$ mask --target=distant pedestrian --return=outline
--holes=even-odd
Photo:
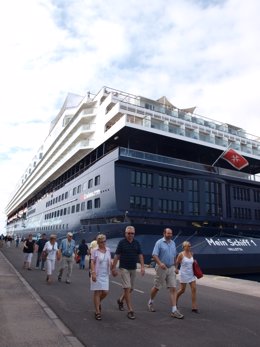
[[[144,264],[144,260],[140,244],[137,240],[134,239],[135,233],[135,228],[132,226],[127,226],[125,230],[125,238],[119,241],[116,249],[114,258],[113,262],[112,271],[113,276],[117,276],[116,266],[119,259],[119,266],[123,289],[123,293],[117,302],[120,311],[124,311],[124,302],[125,300],[128,310],[127,317],[130,319],[135,319],[135,316],[131,300],[131,294],[134,288],[134,283],[136,275],[137,262],[139,261],[141,265],[141,275],[145,274]]]
[[[8,235],[6,240],[6,244],[9,249],[11,245],[13,239],[12,236]]]
[[[67,238],[62,240],[60,245],[59,248],[62,256],[60,269],[59,271],[58,280],[61,281],[64,270],[67,268],[66,283],[69,284],[71,283],[71,277],[73,266],[74,259],[76,248],[75,242],[73,239],[73,235],[72,231],[67,233]]]
[[[17,236],[15,241],[16,247],[17,249],[19,246],[20,239],[19,236]]]
[[[181,319],[184,317],[177,309],[176,302],[176,276],[175,269],[176,251],[176,247],[175,243],[172,239],[173,233],[170,228],[165,228],[163,234],[163,238],[159,239],[155,244],[152,254],[153,258],[156,263],[155,269],[156,273],[154,281],[154,285],[151,290],[150,299],[148,303],[148,308],[150,312],[156,312],[153,303],[154,299],[160,288],[166,285],[168,289],[169,287],[171,304],[172,308],[171,317]]]
[[[101,303],[104,298],[108,295],[109,287],[109,276],[111,268],[111,256],[109,248],[106,247],[106,235],[100,234],[97,238],[97,248],[92,252],[91,259],[91,280],[90,287],[91,291],[94,291],[93,302],[94,300],[95,313],[95,317],[97,320],[101,320]]]
[[[188,283],[190,286],[191,290],[192,308],[192,312],[197,313],[198,313],[196,294],[196,278],[193,271],[193,261],[194,263],[193,254],[191,251],[191,245],[188,241],[184,241],[182,245],[183,249],[183,252],[179,253],[179,254],[176,261],[176,272],[177,274],[179,272],[180,276],[179,275],[180,281],[180,288],[177,293],[177,302],[182,294],[185,292],[186,286]],[[180,272],[179,270],[178,272],[178,267],[180,264]]]
[[[95,239],[92,240],[89,246],[89,277],[91,277],[91,255],[94,250],[98,247],[97,242],[97,238],[98,234]]]
[[[29,234],[27,239],[25,239],[24,244],[23,250],[24,256],[24,263],[23,268],[27,268],[28,270],[32,270],[31,265],[31,263],[33,255],[35,248],[35,240],[33,240],[33,238],[32,234]]]
[[[41,270],[44,270],[44,266],[45,260],[42,256],[42,253],[45,245],[47,241],[48,241],[45,233],[44,232],[41,236],[41,238],[36,242],[37,256],[36,265],[36,269],[40,269],[39,268],[41,264]]]
[[[50,240],[45,243],[42,253],[46,252],[46,257],[47,275],[46,280],[48,284],[50,284],[52,280],[51,278],[52,274],[55,269],[55,265],[56,259],[58,255],[59,249],[58,250],[58,245],[56,241],[56,235],[52,234],[51,236],[50,234]]]
[[[82,239],[81,243],[78,248],[77,254],[80,256],[80,260],[79,267],[81,269],[85,269],[85,259],[87,254],[88,256],[88,245],[86,243],[85,239]]]

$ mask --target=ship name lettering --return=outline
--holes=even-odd
[[[212,245],[215,246],[228,246],[228,243],[225,241],[219,239],[215,240],[214,241],[211,237],[210,239],[206,238],[205,238],[209,245],[212,246]]]
[[[240,240],[235,239],[233,242],[231,239],[226,240],[228,241],[230,246],[251,246],[250,242],[246,239]]]

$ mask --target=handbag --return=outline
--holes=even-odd
[[[197,260],[194,259],[193,264],[193,270],[194,274],[197,278],[198,279],[199,279],[203,277],[203,273],[197,261]]]
[[[42,251],[41,258],[42,261],[46,261],[48,255],[47,251]]]
[[[81,259],[81,256],[77,254],[75,256],[75,260],[77,264],[79,264]]]

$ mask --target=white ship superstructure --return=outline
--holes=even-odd
[[[53,122],[48,136],[19,182],[17,189],[6,207],[6,212],[9,222],[21,217],[27,210],[27,202],[35,196],[37,200],[37,192],[41,191],[47,184],[57,178],[85,156],[107,140],[117,134],[120,129],[126,127],[138,129],[168,137],[183,140],[224,151],[228,147],[233,148],[249,158],[260,159],[260,145],[259,138],[247,134],[243,129],[224,123],[217,122],[194,114],[195,108],[179,109],[173,105],[164,97],[157,100],[153,100],[112,89],[104,86],[94,98],[89,95],[83,97],[72,94],[68,96],[60,112]],[[231,171],[232,173],[245,178],[256,179],[254,174]]]

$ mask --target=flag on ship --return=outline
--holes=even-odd
[[[224,152],[221,157],[234,167],[239,170],[240,170],[249,165],[248,161],[241,155],[233,149],[231,148],[230,148]]]

